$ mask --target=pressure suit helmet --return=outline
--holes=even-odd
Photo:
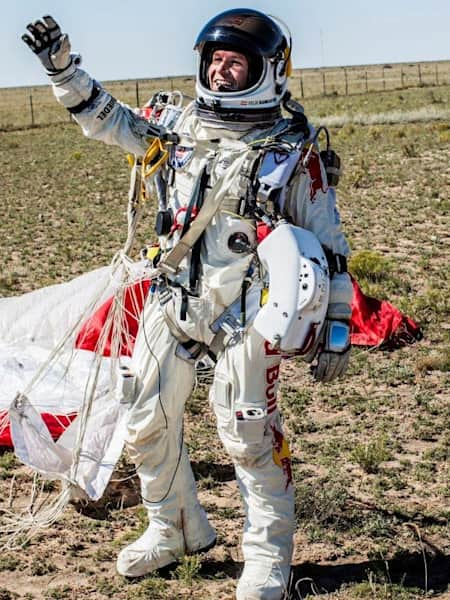
[[[291,67],[290,61],[291,47],[279,25],[265,14],[255,10],[242,8],[222,12],[207,23],[198,36],[194,48],[199,54],[196,88],[198,106],[214,112],[225,120],[253,120],[268,113],[279,114],[281,100],[286,91],[287,81]],[[246,84],[243,89],[231,91],[214,91],[210,89],[208,78],[208,70],[214,50],[235,50],[245,55],[248,61],[249,75]]]

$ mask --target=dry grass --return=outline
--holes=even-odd
[[[281,402],[293,453],[297,493],[298,528],[295,549],[295,581],[302,580],[291,598],[319,597],[346,600],[410,600],[433,596],[444,600],[448,583],[450,494],[448,425],[450,378],[448,368],[450,345],[449,223],[450,141],[447,121],[393,124],[385,122],[364,126],[348,123],[332,132],[332,140],[344,163],[345,173],[339,188],[341,213],[365,290],[393,302],[423,324],[425,339],[421,344],[390,353],[355,349],[347,380],[329,385],[312,385],[302,362],[288,361],[283,368]],[[219,544],[198,562],[186,561],[179,567],[133,583],[115,575],[114,559],[120,547],[126,544],[137,527],[145,527],[145,518],[138,505],[118,510],[117,489],[109,505],[81,512],[70,507],[61,521],[30,543],[22,553],[3,553],[0,562],[0,598],[120,599],[160,598],[231,599],[242,562],[239,540],[243,515],[229,459],[221,448],[206,400],[206,388],[199,387],[187,408],[186,435],[203,502],[219,535]],[[125,211],[128,176],[124,153],[83,139],[74,125],[62,124],[53,127],[0,133],[3,213],[0,228],[2,242],[0,294],[13,295],[68,278],[108,262],[125,237]],[[363,113],[371,115],[394,111],[407,112],[437,104],[442,111],[449,111],[449,87],[441,87],[305,100],[306,113],[318,116]],[[6,499],[13,474],[20,503],[29,489],[29,473],[7,454],[2,456],[0,490]],[[138,247],[153,237],[151,211],[140,227]],[[372,276],[381,263],[383,276]]]

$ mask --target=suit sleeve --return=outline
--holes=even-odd
[[[340,217],[337,207],[335,189],[328,186],[323,165],[317,152],[313,152],[308,167],[299,167],[288,192],[285,207],[285,211],[295,224],[311,231],[316,235],[322,245],[330,249],[333,253],[348,256],[350,252],[348,244],[341,227]]]
[[[90,138],[102,141],[107,144],[118,145],[126,151],[140,156],[146,153],[151,139],[160,136],[163,132],[162,128],[151,124],[136,113],[133,109],[117,100],[83,70],[76,68],[73,72],[68,74],[62,73],[51,77],[54,94],[58,101],[66,107],[81,127],[85,135]]]

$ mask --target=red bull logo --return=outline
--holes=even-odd
[[[312,151],[310,155],[308,165],[307,163],[307,168],[310,178],[310,198],[311,202],[315,202],[315,197],[318,191],[327,192],[328,186],[326,180],[323,176],[321,163],[319,155],[316,151]],[[309,151],[305,148],[302,153],[302,160],[306,154]]]
[[[274,412],[277,406],[277,386],[279,374],[280,367],[279,365],[275,365],[266,369],[266,385],[265,392],[267,404],[267,411],[269,415]]]
[[[286,490],[293,481],[292,472],[291,455],[288,443],[282,431],[279,431],[274,424],[271,426],[272,432],[273,454],[273,459],[276,465],[281,468],[286,479],[286,484],[285,488]]]
[[[278,363],[272,366],[267,368],[265,374],[265,394],[267,406],[267,414],[270,415],[277,409],[277,387],[280,367]],[[274,356],[280,354],[278,350],[273,348],[269,342],[265,341],[265,356]]]

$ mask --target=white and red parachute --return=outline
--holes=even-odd
[[[150,280],[142,276],[138,266],[129,264],[102,268],[83,275],[67,283],[51,286],[17,297],[0,299],[0,373],[2,380],[0,395],[0,446],[14,446],[17,456],[26,464],[46,477],[62,479],[85,490],[92,499],[100,498],[123,448],[124,420],[127,406],[120,402],[117,385],[120,380],[120,368],[128,364],[138,327],[138,321]]]
[[[28,395],[29,400],[46,425],[53,439],[57,439],[75,418],[81,405],[89,372],[92,366],[94,354],[100,352],[103,357],[111,357],[113,328],[109,326],[100,348],[99,343],[111,313],[116,286],[111,278],[111,267],[106,267],[83,275],[69,282],[44,288],[19,297],[0,299],[0,374],[3,382],[0,394],[0,446],[12,446],[11,431],[8,412],[12,399],[29,383],[67,332],[73,329],[73,334],[66,342],[56,361],[45,370],[38,384]],[[388,303],[365,296],[354,280],[354,292],[352,322],[352,344],[374,346],[386,343],[393,345],[412,341],[420,335],[417,325]],[[138,327],[139,318],[150,284],[148,279],[139,279],[124,290],[122,302],[122,323],[117,355],[124,357],[131,355]],[[107,382],[101,380],[98,386],[99,394]],[[103,360],[103,372],[108,361]]]
[[[123,449],[128,407],[120,383],[131,356],[138,329],[140,315],[154,274],[123,256],[122,261],[116,265],[95,270],[66,283],[48,287],[17,297],[0,299],[0,374],[2,381],[0,392],[0,445],[12,447],[20,460],[47,479],[60,479],[64,484],[61,493],[49,504],[44,500],[37,511],[23,511],[19,514],[3,509],[5,524],[0,525],[0,542],[3,548],[16,548],[36,532],[59,518],[70,498],[80,490],[93,500],[101,499]],[[394,347],[420,339],[421,333],[417,325],[390,304],[365,296],[354,281],[352,324],[352,343],[375,346],[385,343]]]

